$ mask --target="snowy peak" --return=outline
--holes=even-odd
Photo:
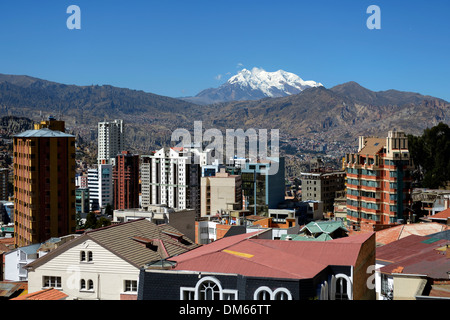
[[[194,97],[186,97],[184,100],[199,104],[209,104],[232,101],[257,100],[267,98],[272,98],[283,97],[299,93],[308,88],[322,86],[322,84],[314,81],[305,81],[295,74],[281,70],[274,72],[268,72],[261,68],[254,67],[251,70],[243,69],[233,76],[226,82],[217,88],[211,88],[202,91]]]
[[[238,74],[230,78],[227,82],[227,84],[236,84],[243,88],[247,87],[253,90],[260,90],[268,97],[279,97],[298,93],[307,88],[322,86],[322,84],[314,81],[305,81],[295,74],[281,70],[274,72],[268,72],[260,68],[254,67],[251,71],[246,69],[239,71]]]

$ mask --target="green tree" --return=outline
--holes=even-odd
[[[86,229],[95,229],[97,225],[97,218],[95,213],[93,212],[89,212],[86,217],[85,228]]]
[[[442,122],[433,127],[425,129],[422,136],[416,136],[408,135],[408,141],[410,154],[417,169],[413,172],[413,176],[420,187],[430,188],[435,189],[444,187],[450,180],[450,127]]]

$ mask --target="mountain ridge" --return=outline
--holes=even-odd
[[[78,134],[84,138],[95,140],[98,121],[117,119],[124,119],[127,127],[126,141],[131,151],[147,152],[171,144],[171,133],[177,128],[186,128],[191,131],[194,121],[203,121],[203,129],[216,128],[225,133],[225,129],[252,128],[279,129],[285,139],[313,138],[317,136],[328,141],[343,141],[353,146],[359,135],[374,135],[385,136],[389,130],[397,129],[413,134],[421,134],[423,130],[440,122],[450,123],[450,103],[442,99],[409,92],[390,90],[376,92],[365,88],[354,82],[347,82],[328,89],[323,86],[308,88],[297,94],[275,98],[264,98],[259,100],[223,102],[210,105],[198,105],[182,100],[130,89],[113,87],[108,85],[98,86],[86,86],[66,85],[31,77],[10,75],[4,76],[0,74],[0,116],[24,116],[36,121],[50,114],[66,120],[66,127],[76,130]]]
[[[243,69],[231,77],[223,84],[216,88],[210,88],[203,90],[193,97],[185,97],[181,99],[202,105],[234,101],[257,100],[265,98],[274,98],[297,94],[307,88],[314,87],[323,86],[322,84],[311,80],[305,81],[297,75],[293,73],[280,70],[273,72],[268,72],[261,68],[254,67],[251,70]]]

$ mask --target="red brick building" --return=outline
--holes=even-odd
[[[359,137],[359,148],[356,154],[347,154],[344,165],[347,173],[347,219],[354,229],[364,231],[375,231],[399,223],[404,223],[410,218],[412,201],[412,189],[411,185],[412,179],[410,172],[412,168],[412,161],[409,156],[407,136],[402,132],[389,131],[387,138]]]
[[[124,151],[116,157],[116,164],[113,170],[114,198],[114,209],[118,209],[139,208],[139,155],[133,155],[128,151]]]

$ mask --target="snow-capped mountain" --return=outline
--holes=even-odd
[[[229,79],[228,81],[217,88],[212,88],[204,90],[194,97],[185,99],[195,103],[206,104],[221,102],[247,100],[257,100],[268,97],[273,98],[286,96],[299,93],[305,89],[312,87],[322,86],[322,84],[314,81],[305,81],[295,74],[281,70],[274,72],[268,72],[263,69],[254,67],[252,70],[243,69]]]

